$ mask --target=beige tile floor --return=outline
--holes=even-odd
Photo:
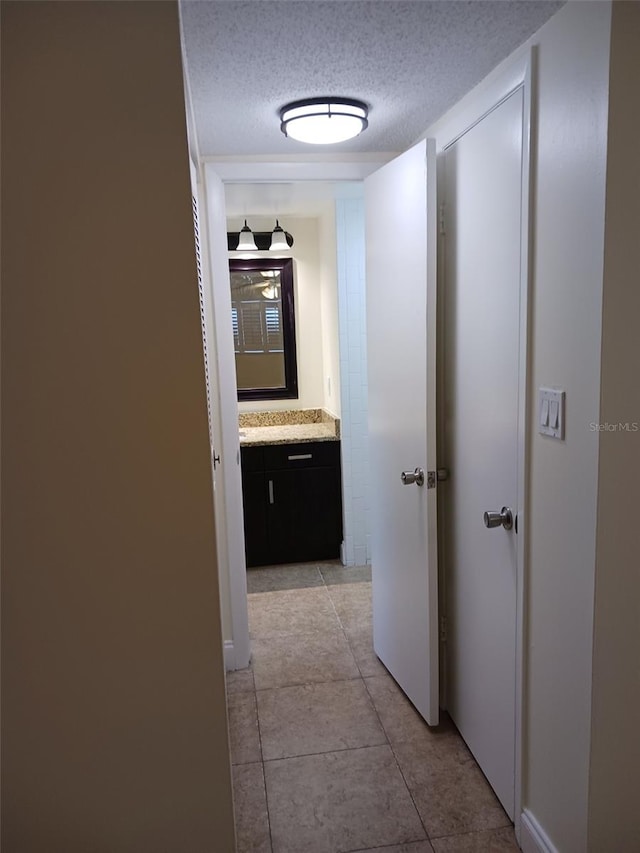
[[[453,724],[446,718],[437,729],[428,728],[375,655],[372,644],[370,570],[366,567],[344,568],[335,562],[262,568],[248,571],[249,613],[253,663],[248,670],[227,674],[227,684],[238,853],[487,853],[510,853],[518,850],[510,822]]]

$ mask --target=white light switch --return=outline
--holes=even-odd
[[[549,400],[545,398],[546,399],[542,399],[540,425],[545,427],[549,425]]]
[[[565,391],[546,387],[539,387],[539,433],[563,440],[564,438],[564,427]]]

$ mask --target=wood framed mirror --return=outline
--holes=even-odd
[[[229,261],[231,292],[232,319],[238,394],[238,401],[257,400],[294,399],[298,397],[293,274],[293,259],[233,259]]]

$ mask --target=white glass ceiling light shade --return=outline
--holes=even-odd
[[[267,299],[273,299],[277,298],[279,294],[278,287],[278,282],[274,280],[280,277],[280,270],[273,269],[271,270],[264,270],[260,271],[260,275],[267,280],[266,286],[262,288],[261,292],[263,297]]]
[[[256,251],[257,247],[251,230],[247,224],[247,220],[245,219],[244,225],[239,234],[239,240],[236,251]]]
[[[284,106],[280,111],[281,129],[285,135],[295,140],[312,144],[332,144],[345,141],[359,135],[368,125],[368,107],[364,102],[338,98],[329,97],[325,98],[316,98],[293,102]]]
[[[276,220],[276,225],[272,233],[272,236],[270,248],[271,251],[288,251],[289,246],[286,240],[286,236],[284,231],[280,225],[278,220]]]
[[[276,283],[272,283],[263,288],[261,292],[264,298],[272,300],[278,297],[278,289]]]

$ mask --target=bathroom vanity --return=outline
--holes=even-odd
[[[246,559],[249,567],[272,564],[331,559],[339,557],[342,538],[342,511],[339,422],[321,410],[303,410],[302,412],[256,413],[240,416],[240,434]]]

